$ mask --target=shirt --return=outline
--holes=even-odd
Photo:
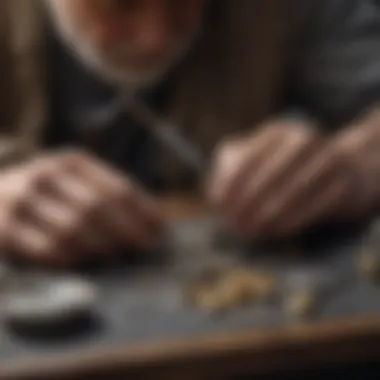
[[[353,118],[364,108],[377,102],[380,94],[380,21],[379,2],[374,0],[292,0],[289,14],[296,32],[291,41],[291,51],[283,96],[279,101],[282,112],[291,109],[318,120],[326,130],[342,125]],[[52,32],[50,47],[51,69],[51,119],[46,142],[51,146],[82,145],[91,149],[111,164],[139,179],[145,185],[151,188],[160,188],[159,174],[153,158],[156,147],[152,138],[125,113],[119,112],[109,117],[111,106],[116,96],[116,91],[88,72],[85,67],[74,58]],[[158,109],[170,95],[170,85],[164,83],[149,94],[143,94],[150,106]],[[217,15],[218,1],[212,3],[210,17]]]
[[[55,148],[70,146],[85,148],[120,170],[131,175],[145,186],[154,190],[161,188],[161,181],[153,159],[155,148],[153,138],[124,111],[113,109],[119,95],[118,91],[89,72],[72,54],[64,44],[51,32],[48,46],[50,69],[50,102],[49,106],[50,114],[45,142],[48,147]],[[147,104],[157,111],[161,109],[170,86],[166,83],[156,89],[140,94]]]
[[[291,105],[306,113],[319,121],[328,129],[334,126],[343,126],[363,110],[378,103],[380,94],[380,2],[376,0],[292,0],[290,12],[295,26],[295,35],[292,41],[292,52],[289,64],[288,81],[283,105],[287,106]]]

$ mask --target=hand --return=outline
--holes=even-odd
[[[346,211],[355,201],[355,181],[347,161],[340,154],[337,144],[328,143],[326,139],[306,125],[281,122],[265,126],[257,133],[246,138],[226,142],[217,150],[208,189],[209,198],[226,219],[228,226],[238,234],[248,238],[276,238],[294,234],[320,220]]]
[[[130,246],[145,249],[150,248],[161,229],[162,223],[153,200],[133,182],[89,156],[82,153],[64,153],[39,157],[28,163],[9,169],[0,175],[0,242],[4,251],[34,260],[56,264],[73,264],[86,259],[92,253],[107,255],[124,246]]]

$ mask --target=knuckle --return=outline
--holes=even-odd
[[[224,160],[224,157],[228,156],[232,153],[231,152],[235,151],[235,147],[236,143],[228,139],[224,139],[224,140],[219,142],[215,147],[213,153],[213,155],[214,161],[218,162]]]
[[[95,192],[89,192],[86,197],[82,200],[82,203],[78,210],[78,214],[81,215],[85,216],[92,213],[96,212],[103,203],[106,202],[105,197],[103,197],[99,194]]]
[[[20,239],[14,231],[10,236],[9,245],[15,249],[18,253],[27,257],[33,257],[37,259],[43,257],[54,254],[57,248],[54,240],[50,234],[48,235],[40,231],[29,226],[25,225],[18,224],[18,232],[22,233]]]
[[[46,158],[36,163],[33,167],[29,167],[26,173],[24,173],[24,186],[23,191],[26,193],[35,193],[48,187],[49,187],[59,173],[59,168],[54,160],[49,160]]]
[[[235,153],[235,152],[238,148],[241,142],[236,139],[237,140],[225,140],[220,143],[217,147],[216,152],[216,156],[221,158]]]
[[[66,235],[70,236],[74,233],[79,233],[82,231],[85,224],[88,221],[90,212],[83,210],[79,210],[71,217],[71,222],[66,225],[65,227]]]
[[[18,219],[32,214],[38,205],[40,201],[38,193],[38,182],[35,181],[35,179],[31,179],[31,180],[27,182],[23,188],[11,195],[10,199],[8,201],[8,211],[10,215],[14,218]]]
[[[75,230],[77,228],[76,221],[72,216],[70,216],[61,221],[60,223],[56,225],[53,232],[54,236],[57,241],[61,241],[66,240],[72,228],[73,229]]]
[[[50,167],[52,168],[46,168],[31,179],[29,187],[27,190],[29,194],[34,194],[40,191],[50,190],[52,188],[53,184],[55,181],[57,171],[55,167]]]
[[[9,204],[7,209],[10,221],[11,220],[19,220],[24,219],[24,216],[29,212],[31,208],[31,204],[30,203],[27,199],[23,198],[17,198],[19,199],[15,199]]]
[[[11,220],[18,220],[22,219],[27,215],[31,214],[33,210],[33,196],[26,191],[23,191],[18,194],[14,195],[13,199],[10,200],[6,209]]]
[[[60,246],[69,243],[76,235],[80,234],[83,229],[83,226],[86,220],[85,216],[84,218],[85,213],[77,208],[69,211],[68,210],[52,223],[49,229],[54,239]]]
[[[130,200],[134,198],[136,191],[138,191],[137,187],[133,181],[128,178],[115,178],[109,185],[106,191],[106,197],[103,196],[101,200],[108,203],[123,203]]]
[[[287,141],[296,149],[312,149],[313,151],[321,146],[322,140],[319,135],[315,131],[311,131],[307,128],[291,128],[288,133],[286,137]]]
[[[294,135],[298,135],[302,141],[307,142],[312,142],[319,141],[319,135],[316,128],[313,126],[309,124],[299,122],[293,124],[291,130],[292,131]]]
[[[85,152],[81,150],[77,149],[70,149],[70,150],[60,154],[61,155],[57,158],[61,166],[65,168],[76,169],[79,167],[82,167],[88,163],[90,159],[89,155]]]
[[[132,198],[133,198],[134,191],[134,187],[131,182],[131,181],[127,180],[122,183],[121,182],[115,183],[110,192],[111,200],[117,202],[128,200]]]
[[[44,176],[32,175],[34,176],[30,176],[25,182],[24,185],[19,191],[17,195],[18,195],[18,199],[23,199],[32,197],[36,191],[41,180],[41,176],[42,178]]]
[[[73,240],[76,236],[82,232],[85,219],[82,212],[78,212],[74,214],[69,218],[67,218],[66,222],[61,224],[58,228],[56,228],[53,235],[55,244],[58,247],[63,247]]]
[[[46,256],[55,254],[58,250],[59,244],[58,246],[58,241],[53,236],[49,236],[41,242],[41,244],[37,246],[35,246],[34,252],[40,256],[46,257]]]
[[[60,158],[73,159],[79,160],[83,160],[88,159],[88,157],[87,153],[80,149],[76,148],[72,148],[70,149],[65,151],[61,154]]]
[[[286,133],[286,132],[289,128],[289,124],[281,120],[273,120],[264,124],[262,130],[267,133],[270,134]]]
[[[227,144],[221,149],[216,157],[215,162],[215,171],[220,174],[221,173],[232,173],[232,169],[242,164],[247,160],[250,154],[250,148],[248,142],[244,147],[242,142],[232,142]]]

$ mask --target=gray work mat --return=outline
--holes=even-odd
[[[287,287],[312,281],[319,281],[334,288],[333,296],[327,300],[317,319],[324,320],[349,316],[380,313],[380,288],[370,284],[360,278],[355,267],[355,260],[363,242],[363,233],[347,229],[339,232],[328,229],[322,234],[312,234],[304,239],[305,245],[300,244],[288,250],[288,246],[265,248],[251,247],[249,254],[241,249],[232,248],[227,245],[222,249],[216,249],[213,239],[209,237],[214,235],[211,221],[201,220],[184,222],[173,226],[173,235],[168,251],[172,252],[167,260],[135,266],[119,265],[85,274],[100,287],[101,297],[97,312],[99,324],[85,333],[71,335],[65,339],[47,340],[19,336],[0,325],[0,362],[9,359],[24,359],[30,356],[37,357],[52,354],[80,351],[85,349],[123,344],[147,342],[166,339],[187,339],[222,332],[230,332],[248,329],[263,329],[273,326],[294,322],[289,316],[285,315],[280,302],[258,305],[235,311],[221,318],[212,318],[207,314],[192,309],[183,302],[181,291],[185,278],[215,259],[228,262],[234,257],[238,257],[255,267],[268,267],[277,272],[283,284],[281,288],[286,292]]]

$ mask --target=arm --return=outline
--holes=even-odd
[[[298,33],[299,41],[294,43],[292,90],[297,101],[290,105],[299,112],[292,112],[268,122],[249,136],[222,144],[217,150],[209,188],[209,197],[225,217],[229,226],[238,233],[251,238],[275,238],[294,234],[311,225],[318,222],[360,217],[369,213],[380,204],[380,112],[378,108],[380,92],[380,12],[373,0],[302,0],[305,8],[296,8],[305,11],[303,22],[305,29]]]
[[[303,1],[303,32],[296,46],[299,50],[293,62],[293,71],[297,77],[292,90],[299,102],[298,106],[302,108],[313,118],[319,121],[327,131],[339,130],[335,138],[341,153],[353,160],[357,171],[358,185],[358,196],[363,197],[363,208],[379,207],[380,199],[380,32],[380,4],[374,0],[319,0],[318,4],[313,0],[307,2],[308,8]]]

